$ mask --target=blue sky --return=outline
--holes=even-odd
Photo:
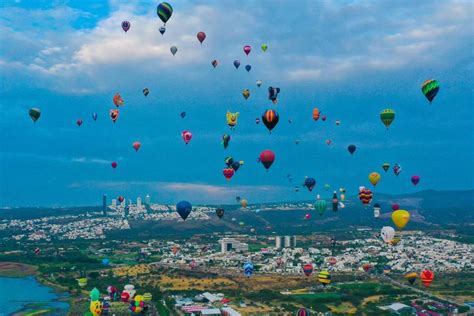
[[[358,186],[369,185],[367,175],[374,170],[383,175],[374,192],[403,193],[426,189],[473,189],[473,66],[474,10],[472,1],[444,1],[301,1],[296,5],[289,1],[170,1],[175,10],[162,37],[157,30],[163,24],[156,15],[156,3],[131,1],[3,1],[0,10],[0,105],[2,113],[0,117],[0,205],[81,205],[100,204],[102,194],[132,198],[149,193],[154,201],[172,202],[187,199],[194,203],[233,203],[236,194],[253,202],[311,199],[328,183],[334,188],[345,187],[350,195],[356,195]],[[262,124],[256,126],[255,119],[267,108],[273,108],[280,113],[280,122],[271,135]],[[440,92],[431,106],[420,92],[421,82],[432,77],[441,83]],[[224,157],[230,156],[246,162],[229,183],[223,178]],[[120,92],[126,103],[115,126],[108,117],[114,92]],[[255,160],[263,149],[272,149],[277,160],[268,172]],[[386,108],[394,108],[397,118],[387,132],[379,119],[379,112]],[[313,192],[294,192],[293,186],[301,184],[305,176],[315,177],[317,185]],[[227,110],[241,113],[235,131],[229,131],[224,117]],[[402,164],[403,172],[398,178],[380,167],[385,162]],[[267,98],[267,86],[281,87],[279,103],[273,106]],[[318,107],[328,118],[326,122],[313,122],[311,115],[313,107]],[[35,125],[27,115],[30,107],[39,107],[43,114]],[[180,137],[182,130],[191,130],[194,139],[186,147]],[[222,133],[230,133],[232,138],[228,149],[224,151],[220,140]],[[123,20],[131,21],[131,29],[126,35],[119,26]],[[195,36],[198,31],[206,32],[207,38],[201,47]],[[353,142],[359,148],[352,157],[345,148]],[[417,188],[411,184],[410,177],[416,174],[422,178]],[[247,43],[254,48],[248,57],[241,51]],[[137,139],[143,144],[136,154],[131,145]],[[247,101],[241,96],[246,87],[252,94]],[[232,64],[236,58],[243,64],[237,71]],[[178,53],[173,57],[168,48],[178,46]],[[141,92],[147,86],[151,93],[146,99]],[[220,61],[215,70],[210,64],[214,58]],[[259,48],[263,42],[269,47],[265,54]],[[115,160],[120,165],[114,171],[109,165]],[[75,123],[79,117],[85,122],[80,128]],[[257,79],[264,81],[260,89],[254,84]],[[249,74],[242,67],[252,64]],[[188,112],[184,120],[179,115],[181,111]],[[293,184],[287,180],[287,173],[293,176]],[[332,139],[332,146],[325,145],[326,139]],[[99,113],[95,123],[90,116]]]

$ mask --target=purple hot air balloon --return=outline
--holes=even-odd
[[[244,53],[248,56],[251,51],[251,46],[249,45],[245,45],[243,48]]]
[[[126,32],[129,30],[131,25],[129,21],[123,21],[121,25],[123,30]]]
[[[416,175],[415,175],[411,177],[411,181],[415,186],[419,183],[420,179],[420,177]]]
[[[234,63],[235,68],[238,69],[240,65],[240,61],[238,60],[234,60],[233,65]]]
[[[205,33],[201,31],[202,32],[198,32],[197,35],[197,37],[198,41],[202,44],[205,39],[206,39],[206,35]]]

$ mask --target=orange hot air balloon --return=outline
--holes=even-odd
[[[174,245],[172,249],[173,256],[174,255],[176,255],[178,253],[179,249],[179,247],[175,245]]]
[[[118,93],[116,93],[113,98],[113,102],[117,108],[118,107],[124,105],[124,101],[120,94]]]
[[[320,116],[320,112],[318,108],[314,108],[312,114],[314,122],[315,121],[317,121],[318,120]]]
[[[434,273],[430,270],[423,270],[420,274],[420,278],[422,282],[425,287],[429,287],[432,282],[434,278]]]
[[[141,143],[137,141],[135,141],[132,145],[136,152],[137,151],[140,149],[141,145]]]

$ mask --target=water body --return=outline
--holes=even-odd
[[[1,310],[0,315],[10,315],[23,309],[27,309],[29,311],[50,309],[54,309],[54,314],[66,314],[66,312],[69,308],[69,303],[57,300],[61,298],[67,297],[67,293],[57,293],[53,289],[43,285],[37,281],[34,277],[28,276],[30,277],[16,278],[10,278],[0,277],[0,302]]]

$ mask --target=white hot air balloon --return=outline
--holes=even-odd
[[[388,226],[384,226],[381,231],[381,236],[384,241],[384,242],[389,243],[392,241],[395,235],[395,231],[393,227]]]

